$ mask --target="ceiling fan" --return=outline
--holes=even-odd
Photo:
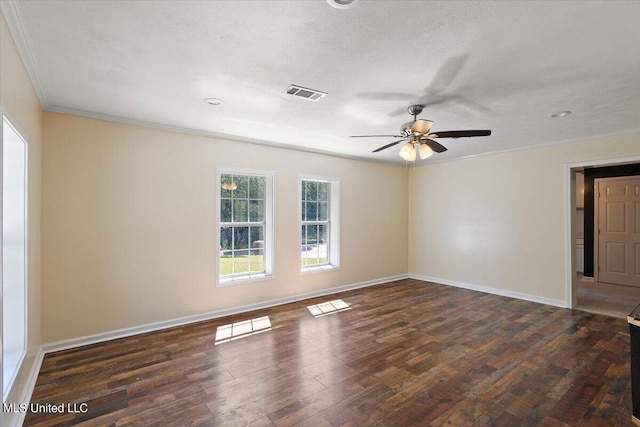
[[[361,135],[349,136],[349,138],[379,137],[402,138],[372,151],[375,153],[396,145],[404,141],[407,141],[402,147],[399,154],[405,161],[415,161],[417,155],[424,160],[435,152],[440,153],[448,150],[434,139],[436,138],[455,138],[485,136],[491,135],[491,130],[466,130],[435,132],[429,134],[433,121],[416,118],[423,111],[424,105],[410,105],[407,110],[409,114],[413,116],[414,120],[403,124],[398,135]]]

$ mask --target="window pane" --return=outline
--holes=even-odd
[[[317,199],[317,182],[313,181],[307,181],[308,185],[307,184],[307,189],[306,200],[311,201],[316,201]]]
[[[320,225],[318,232],[318,240],[319,242],[318,246],[317,259],[317,263],[321,265],[328,263],[328,247],[329,229],[329,225]]]
[[[307,228],[307,244],[313,246],[317,243],[318,233],[318,226],[316,225],[308,225]]]
[[[222,199],[221,201],[220,210],[221,208],[221,212],[220,219],[221,217],[221,222],[231,222],[232,220],[232,203],[230,199]]]
[[[327,182],[318,182],[318,200],[321,201],[328,201],[328,193],[329,183]]]
[[[232,255],[233,253],[231,249],[233,248],[233,227],[220,227],[220,243],[219,274],[222,276],[226,275],[233,274],[233,260]]]
[[[249,245],[249,235],[248,237],[249,231],[249,227],[234,227],[234,249],[248,249]]]
[[[227,198],[231,197],[232,193],[233,183],[234,183],[233,178],[233,176],[228,174],[225,174],[221,175],[221,197],[225,197]]]
[[[225,254],[225,250],[226,251],[233,249],[233,227],[220,227],[220,246],[221,246],[220,250]]]
[[[301,254],[302,266],[306,266],[306,260],[309,249],[310,249],[307,243],[307,227],[306,225],[302,225],[301,230]]]
[[[254,273],[259,272],[264,272],[264,257],[261,253],[256,255],[251,255],[250,271]]]
[[[306,221],[316,221],[317,219],[317,202],[306,202],[305,206],[306,214]]]
[[[248,176],[240,176],[236,175],[234,177],[237,187],[233,192],[233,198],[248,198]]]
[[[264,195],[265,179],[264,177],[255,177],[251,176],[249,180],[249,197],[253,199],[264,199]]]
[[[257,254],[262,254],[264,245],[263,234],[263,227],[250,227],[250,245],[252,249],[252,253]]]
[[[233,200],[233,222],[248,222],[248,208],[246,200]]]
[[[318,243],[322,244],[326,244],[327,243],[328,229],[328,225],[319,225],[318,228]]]
[[[233,274],[233,258],[229,255],[221,255],[219,261],[219,274],[222,276]]]
[[[250,200],[249,205],[249,222],[264,222],[264,200]]]
[[[249,270],[252,272],[264,272],[264,242],[263,238],[264,232],[264,227],[260,226],[256,227],[250,227],[250,245],[251,247],[249,259]]]
[[[328,202],[319,202],[318,205],[318,220],[321,221],[328,221]]]

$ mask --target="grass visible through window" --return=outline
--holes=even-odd
[[[264,270],[263,255],[248,255],[243,256],[237,256],[233,258],[230,256],[220,256],[220,275],[222,276],[234,274],[238,274],[252,272],[261,272]]]
[[[301,258],[301,263],[302,267],[312,266],[317,265],[323,265],[327,264],[327,259],[325,258],[303,258],[305,257]]]

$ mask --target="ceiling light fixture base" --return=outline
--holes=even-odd
[[[337,9],[348,9],[354,7],[358,0],[326,0],[329,5]]]
[[[205,98],[204,101],[206,103],[213,106],[218,106],[223,104],[225,102],[221,99],[217,98]]]
[[[407,110],[410,115],[416,116],[420,114],[423,110],[424,109],[424,105],[412,105],[408,107]]]

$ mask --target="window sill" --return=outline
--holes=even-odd
[[[251,282],[255,282],[269,279],[274,276],[271,274],[262,273],[256,274],[246,275],[228,278],[219,278],[217,286],[220,287],[224,287],[247,283]]]
[[[308,274],[319,273],[327,271],[334,271],[339,269],[339,266],[329,264],[325,264],[325,265],[318,266],[304,267],[300,269],[300,273],[303,274]]]

